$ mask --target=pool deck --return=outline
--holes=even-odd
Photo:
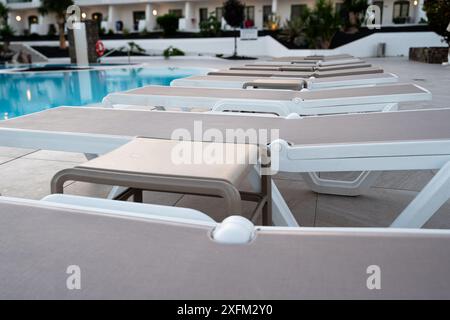
[[[366,195],[355,197],[346,197],[315,194],[309,190],[298,174],[280,174],[275,177],[275,181],[300,224],[304,226],[314,226],[329,227],[333,226],[352,227],[387,227],[433,176],[435,172],[431,170],[422,171],[408,171],[384,172]],[[0,147],[0,193],[5,196],[39,199],[50,193],[50,178],[58,171],[86,161],[85,155],[41,150],[29,150]],[[430,90],[434,96],[432,101],[402,104],[401,109],[443,108],[450,107],[450,67],[410,62],[404,58],[385,58],[381,59],[367,59],[370,63],[382,67],[385,71],[397,74],[402,82],[412,82]],[[149,192],[145,192],[144,202],[195,208],[209,214],[218,221],[225,219],[225,213],[221,211],[220,200],[195,196]],[[233,65],[241,65],[244,61],[231,61],[204,57],[188,58],[184,57],[169,60],[157,59],[146,59],[147,64],[161,66],[178,66],[224,68]],[[82,183],[72,183],[66,186],[66,192],[73,194],[105,197],[111,188],[104,186],[95,186]],[[440,209],[426,225],[426,228],[450,228],[450,200]]]

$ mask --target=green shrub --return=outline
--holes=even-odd
[[[175,48],[171,46],[168,47],[168,48],[163,51],[163,56],[167,59],[168,59],[172,56],[183,56],[186,54],[183,51],[177,48]]]
[[[291,20],[286,21],[280,34],[279,33],[279,38],[282,40],[295,45],[299,47],[302,46],[306,46],[305,31],[307,24],[307,20],[309,13],[309,9],[308,11],[307,7],[302,16]]]
[[[0,39],[4,41],[8,41],[14,34],[14,30],[8,25],[6,25],[0,28]]]
[[[1,2],[0,3],[0,26],[4,26],[2,25],[7,24],[9,9],[8,7]]]
[[[220,34],[221,28],[221,23],[216,17],[212,12],[206,21],[202,21],[200,24],[200,33],[205,36],[216,36]]]
[[[448,29],[450,20],[450,1],[446,0],[425,0],[423,9],[426,13],[430,29],[432,30],[444,38],[444,40],[450,47],[450,30]]]
[[[300,47],[308,46],[309,48],[316,49],[325,49],[329,48],[330,43],[335,33],[339,30],[341,21],[340,16],[336,13],[332,4],[329,0],[317,0],[314,8],[311,9],[307,8],[303,11],[301,17],[288,21],[284,24],[283,29],[279,35],[280,39]]]
[[[306,21],[306,27],[304,30],[305,36],[311,48],[328,49],[331,41],[336,32],[339,30],[341,22],[339,15],[335,12],[333,4],[328,0],[317,0],[314,8],[309,14]]]
[[[343,20],[344,28],[349,32],[354,32],[358,31],[365,14],[365,12],[368,6],[368,0],[344,0],[342,4],[341,11],[339,14]]]
[[[133,53],[145,53],[145,49],[144,49],[136,43],[132,41],[133,42],[128,42],[127,44],[129,48],[129,51]]]
[[[169,36],[175,34],[178,28],[178,23],[179,17],[173,14],[169,13],[161,16],[157,18],[157,22],[159,26],[163,29],[163,32],[165,36]]]

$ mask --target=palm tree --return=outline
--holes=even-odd
[[[7,21],[8,17],[9,9],[7,6],[0,2],[0,40],[3,41],[3,45],[0,49],[0,52],[7,53],[9,50],[9,45],[10,39],[13,34],[13,30],[8,26]]]
[[[7,24],[7,21],[9,10],[10,9],[1,2],[0,3],[0,27],[1,27]]]
[[[361,19],[364,15],[364,13],[368,6],[368,0],[345,0],[342,4],[342,12],[345,23],[346,31],[349,33],[354,33],[358,31],[361,24]]]
[[[330,0],[317,0],[313,9],[309,13],[305,15],[306,26],[304,30],[305,35],[311,48],[329,49],[331,41],[335,34],[339,30],[340,24],[340,20],[338,14],[335,13],[333,5]]]
[[[73,0],[42,0],[41,5],[39,9],[40,14],[45,15],[51,13],[55,15],[57,19],[58,28],[59,32],[59,40],[61,49],[66,49],[66,41],[64,31],[64,27],[66,19],[66,14],[67,8],[73,4]]]

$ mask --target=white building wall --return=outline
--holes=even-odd
[[[281,17],[281,25],[282,25],[287,21],[285,20],[290,20],[291,14],[291,6],[293,5],[297,5],[304,4],[311,8],[313,7],[316,1],[314,0],[278,0],[278,10],[277,15]]]
[[[114,29],[115,21],[120,20],[124,22],[124,28],[133,31],[133,11],[145,11],[146,3],[151,3],[152,10],[157,10],[159,16],[166,14],[171,9],[181,9],[184,16],[186,13],[186,1],[178,0],[150,0],[146,1],[134,0],[75,0],[76,4],[80,5],[82,9],[87,15],[89,19],[93,12],[101,12],[104,17],[108,17],[111,11],[109,7],[114,8],[115,16],[110,19],[110,28]],[[307,4],[310,8],[314,6],[315,0],[245,0],[246,6],[255,6],[255,24],[259,29],[263,29],[263,6],[277,3],[277,14],[280,18],[282,26],[291,15],[291,6],[298,4]],[[11,10],[11,17],[10,22],[16,31],[20,33],[29,28],[27,18],[31,15],[38,15],[37,10],[40,4],[40,0],[33,0],[32,2],[14,3],[7,4]],[[222,6],[223,0],[190,0],[192,11],[192,16],[195,21],[194,25],[188,26],[191,31],[198,30],[198,24],[200,19],[199,12],[199,8],[208,8],[208,12],[214,12],[216,8]],[[393,12],[395,0],[383,0],[383,16],[382,25],[393,25]],[[413,24],[421,20],[425,15],[421,9],[424,0],[417,0],[418,5],[414,6],[414,0],[410,0],[410,14]],[[43,19],[48,23],[55,23],[54,19],[51,15]],[[23,18],[21,22],[15,21],[15,15],[19,15]],[[343,1],[341,0],[334,0],[335,4]],[[6,0],[0,0],[2,2],[6,3]]]

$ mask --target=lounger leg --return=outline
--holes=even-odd
[[[115,186],[113,186],[107,197],[107,199],[115,199],[117,196],[121,194],[128,189],[127,187]]]
[[[128,188],[118,186],[114,186],[109,193],[107,197],[107,199],[115,199],[118,195],[123,193]],[[95,154],[86,153],[84,154],[87,160],[91,160],[97,158],[98,156],[99,155]],[[139,199],[139,195],[133,197],[134,202],[142,202],[142,193]]]
[[[272,209],[272,224],[276,226],[281,226],[298,227],[299,225],[293,215],[276,185],[272,179],[271,187]],[[259,173],[256,168],[251,171],[248,177],[248,180],[252,187],[255,192],[259,192],[261,187],[261,181]]]
[[[302,173],[302,177],[312,191],[323,194],[328,194],[348,196],[358,196],[367,192],[370,187],[374,183],[381,173],[381,171],[364,171],[354,180],[350,181],[334,180],[320,178],[317,173]]]
[[[86,153],[84,154],[87,160],[91,160],[96,158],[99,156],[96,154]]]
[[[398,228],[421,228],[433,215],[450,197],[450,162],[447,162],[416,197],[402,212],[391,225],[391,227]]]
[[[266,202],[263,208],[262,213],[262,222],[263,226],[271,226],[273,222],[272,215],[272,209],[271,188],[271,183],[272,181],[271,176],[267,175],[263,175],[261,178],[261,186],[262,194],[266,196]]]
[[[134,190],[133,201],[135,202],[142,203],[143,201],[143,191],[141,190]]]

